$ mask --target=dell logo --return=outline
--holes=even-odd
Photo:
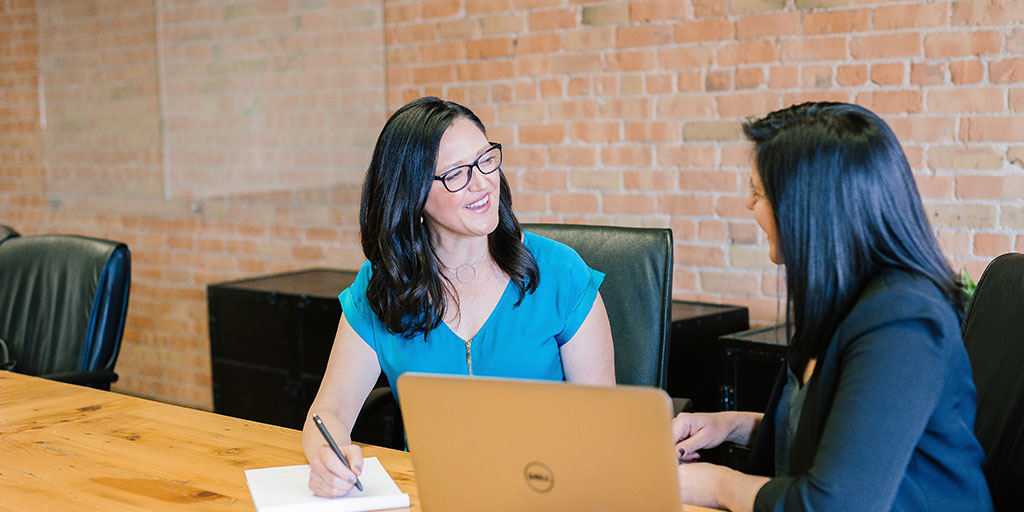
[[[529,488],[539,493],[545,493],[551,490],[554,483],[554,479],[552,471],[543,463],[534,461],[526,465],[524,469],[524,480]]]

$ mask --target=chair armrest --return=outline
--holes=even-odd
[[[115,372],[109,371],[72,371],[70,372],[63,372],[41,375],[39,377],[62,382],[80,385],[85,385],[102,389],[109,390],[110,383],[118,381],[118,376]]]
[[[692,400],[688,398],[684,398],[672,397],[673,413],[673,418],[677,415],[682,412],[692,412],[693,407]]]

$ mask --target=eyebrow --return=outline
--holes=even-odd
[[[469,165],[474,162],[478,159],[492,147],[491,143],[487,141],[487,145],[482,149],[477,152],[475,157],[473,157],[470,161],[462,163],[458,163],[462,161],[458,161],[442,167],[440,168],[444,170],[441,172],[447,172],[460,167]]]

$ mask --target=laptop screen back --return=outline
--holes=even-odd
[[[408,373],[401,376],[397,385],[410,453],[412,457],[421,504],[425,511],[480,510],[497,511],[589,511],[680,510],[676,471],[677,463],[670,426],[672,402],[660,389],[628,386],[609,387],[585,386],[553,382],[429,375]]]

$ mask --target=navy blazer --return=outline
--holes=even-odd
[[[755,510],[789,511],[796,510],[841,510],[986,511],[993,508],[982,470],[984,453],[975,436],[976,393],[959,326],[959,316],[934,284],[904,271],[888,269],[871,281],[838,328],[808,382],[805,401],[791,446],[790,476],[773,478],[756,494]],[[774,415],[785,380],[784,367],[756,435],[748,472],[774,477]]]

